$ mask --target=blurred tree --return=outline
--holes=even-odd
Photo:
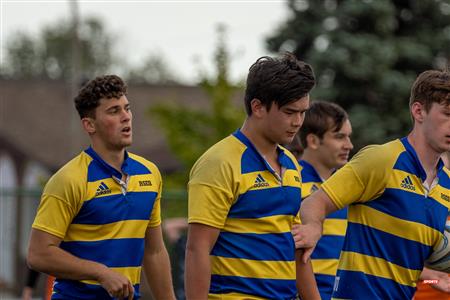
[[[241,87],[233,85],[228,79],[229,57],[229,53],[226,47],[225,38],[225,27],[219,26],[217,31],[218,33],[218,41],[215,53],[215,64],[217,75],[213,78],[203,77],[200,84],[209,97],[211,107],[199,110],[184,106],[179,106],[175,104],[167,103],[163,103],[152,107],[149,111],[150,116],[157,120],[166,136],[170,147],[172,151],[181,162],[184,168],[180,173],[171,175],[166,182],[173,187],[185,187],[187,182],[190,168],[204,151],[212,145],[233,132],[241,125],[245,117],[243,109],[236,107],[232,102],[232,98]]]
[[[354,128],[354,138],[357,148],[370,143],[382,142],[406,134],[410,126],[410,119],[408,109],[408,101],[410,88],[418,73],[431,68],[445,68],[450,58],[450,2],[446,0],[330,0],[311,1],[305,0],[289,0],[288,5],[291,16],[267,41],[267,47],[272,51],[291,51],[314,67],[318,83],[313,93],[313,98],[336,101],[349,111]]]
[[[73,33],[72,23],[70,21],[60,20],[42,29],[36,38],[31,34],[23,32],[19,32],[6,44],[6,57],[4,66],[1,71],[3,76],[14,78],[44,77],[54,79],[69,78],[71,74],[72,44],[71,41]],[[113,66],[114,60],[113,48],[114,42],[114,36],[107,32],[103,24],[99,19],[93,18],[88,18],[79,24],[79,50],[80,65],[79,67],[81,74],[89,78],[107,71]]]
[[[179,79],[175,76],[173,71],[169,66],[162,54],[158,53],[153,54],[149,54],[146,58],[144,58],[142,63],[140,63],[138,67],[134,67],[130,69],[125,77],[130,81],[135,83],[164,84],[171,84],[178,83]]]

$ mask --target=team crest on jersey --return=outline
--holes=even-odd
[[[111,189],[103,182],[102,181],[98,188],[95,195],[96,197],[102,195],[110,194],[111,193]]]
[[[264,178],[263,178],[261,174],[258,174],[255,180],[255,182],[253,186],[253,188],[269,187],[267,186],[269,186],[269,182],[268,184]]]

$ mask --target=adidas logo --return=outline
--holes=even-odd
[[[450,202],[450,196],[443,193],[441,193],[441,198],[445,201]]]
[[[415,191],[415,187],[409,175],[407,177],[402,180],[401,187],[412,190],[413,191]]]
[[[94,196],[107,195],[105,194],[110,194],[111,192],[110,188],[103,182],[102,181],[98,188],[96,192],[96,195]]]
[[[258,174],[258,176],[256,178],[255,182],[253,186],[253,188],[268,187],[269,185],[261,175],[262,174]]]

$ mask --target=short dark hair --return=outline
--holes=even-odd
[[[305,149],[307,146],[307,136],[312,133],[322,139],[324,135],[327,131],[331,130],[335,132],[339,131],[342,127],[345,121],[348,120],[348,115],[342,107],[335,103],[323,101],[314,101],[310,106],[309,110],[305,114],[305,118],[302,126],[299,131],[300,139],[302,145]]]
[[[88,82],[81,88],[78,94],[74,99],[75,105],[81,119],[86,117],[90,117],[95,118],[95,108],[99,106],[101,99],[119,98],[127,94],[127,86],[124,82],[119,76],[115,75],[102,75],[104,76],[99,76],[92,80]]]
[[[428,112],[432,105],[432,103],[445,104],[450,104],[450,71],[428,70],[423,72],[418,76],[413,85],[411,89],[410,102],[409,100],[410,108],[414,102],[418,102],[424,105],[425,111]]]
[[[299,60],[291,53],[286,53],[280,58],[274,58],[266,56],[260,58],[250,67],[246,85],[245,98],[245,106],[247,115],[251,115],[251,101],[258,98],[269,110],[273,102],[277,104],[279,108],[307,95],[315,84],[315,77],[311,66]]]

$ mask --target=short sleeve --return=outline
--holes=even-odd
[[[162,182],[162,178],[160,173],[157,169],[154,176],[158,178],[159,184],[157,195],[155,200],[149,222],[148,227],[156,227],[160,225],[161,223],[161,205],[162,191],[162,187],[163,183]]]
[[[79,180],[72,180],[67,174],[61,173],[57,173],[48,182],[44,189],[34,222],[32,227],[51,234],[63,239],[65,236],[69,226],[81,207],[81,199],[83,199],[83,194],[85,190],[85,185],[80,184]]]
[[[343,167],[336,172],[327,180],[322,185],[323,189],[339,209],[356,202],[366,202],[374,199],[381,194],[384,190],[390,175],[390,171],[395,163],[396,156],[395,152],[391,153],[390,149],[384,146],[374,145],[365,148],[355,155],[353,159]]]
[[[234,200],[234,195],[233,190],[235,192],[233,168],[231,162],[219,158],[201,157],[191,170],[190,179],[188,186],[188,223],[200,223],[221,229],[223,228],[230,208]]]

